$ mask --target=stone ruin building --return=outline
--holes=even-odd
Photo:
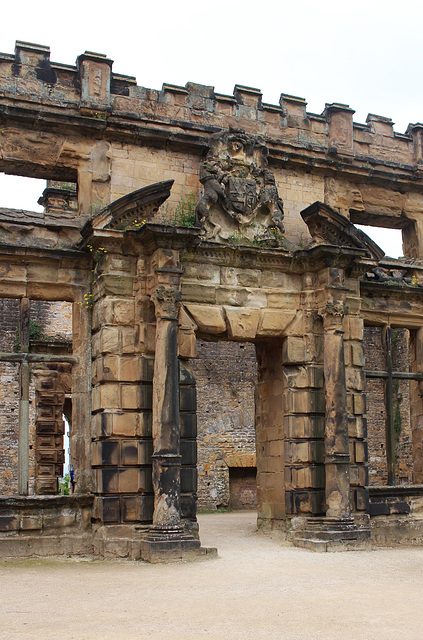
[[[85,51],[72,66],[51,62],[49,47],[17,41],[14,54],[0,54],[0,171],[47,180],[40,201],[44,212],[0,209],[0,305],[2,320],[0,364],[0,554],[94,554],[158,561],[202,554],[195,509],[257,506],[259,529],[280,529],[293,544],[317,550],[368,548],[368,544],[423,544],[423,124],[410,124],[405,134],[395,133],[391,119],[369,114],[365,124],[352,122],[354,112],[347,104],[327,104],[322,114],[308,113],[304,99],[281,93],[279,105],[265,104],[258,89],[236,85],[232,96],[216,93],[213,87],[189,83],[184,87],[164,84],[160,91],[138,86],[134,77],[115,74],[106,55]],[[354,224],[402,229],[404,258],[391,259]],[[75,490],[68,496],[59,493],[66,447],[75,473]],[[64,445],[64,417],[69,425],[69,445]]]

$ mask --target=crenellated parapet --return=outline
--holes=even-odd
[[[315,156],[324,155],[328,161],[346,163],[357,162],[372,169],[383,167],[388,172],[400,167],[407,172],[418,170],[423,162],[422,124],[410,124],[404,134],[395,133],[391,119],[370,113],[365,124],[353,123],[354,110],[347,105],[339,103],[326,104],[322,115],[306,112],[307,102],[302,98],[282,93],[278,105],[264,103],[259,89],[235,84],[233,95],[225,95],[216,92],[214,87],[188,82],[184,87],[164,83],[160,91],[138,86],[135,77],[113,73],[113,61],[103,54],[87,51],[78,57],[74,66],[50,61],[50,47],[17,41],[14,54],[0,54],[0,114],[7,116],[18,108],[22,117],[29,117],[35,104],[53,112],[58,119],[64,116],[65,106],[68,125],[74,124],[72,117],[83,118],[86,126],[99,129],[119,129],[121,136],[126,125],[138,123],[150,127],[149,136],[156,137],[161,126],[171,127],[173,136],[184,132],[191,144],[194,132],[198,136],[197,145],[205,135],[232,127],[242,127],[247,133],[263,136],[269,144],[270,156],[284,160],[284,154]]]

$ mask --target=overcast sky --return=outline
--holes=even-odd
[[[423,3],[406,0],[399,2],[373,0],[348,2],[328,0],[279,1],[217,0],[205,2],[189,0],[134,2],[85,1],[55,2],[47,0],[38,3],[25,0],[18,3],[7,2],[2,9],[0,52],[13,53],[16,39],[50,46],[52,61],[74,64],[77,56],[87,50],[104,53],[114,60],[113,71],[137,77],[138,85],[159,89],[164,82],[183,85],[189,81],[214,86],[217,92],[232,94],[235,83],[261,88],[264,102],[278,104],[281,92],[306,98],[309,112],[322,113],[325,103],[342,102],[356,110],[354,121],[365,122],[368,112],[392,118],[396,132],[405,132],[408,124],[423,121],[423,84],[420,77],[423,59],[422,34]],[[16,189],[12,188],[12,204],[7,198],[6,187],[0,181],[0,205],[33,209],[35,196],[29,195],[30,205],[23,200],[24,190],[19,189],[21,199],[16,203]]]

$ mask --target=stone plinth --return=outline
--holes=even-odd
[[[371,532],[369,519],[364,520],[364,524],[358,525],[353,517],[315,517],[313,518],[306,518],[304,522],[304,528],[295,532],[293,539],[295,546],[306,548],[316,552],[359,550],[370,550],[370,538]]]

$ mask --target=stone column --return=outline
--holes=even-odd
[[[151,297],[155,305],[156,321],[155,356],[153,382],[152,425],[153,442],[152,469],[154,496],[154,506],[153,521],[146,538],[141,544],[141,555],[143,559],[152,562],[158,562],[185,557],[187,553],[197,554],[200,546],[199,540],[185,533],[181,524],[180,507],[180,470],[181,466],[179,414],[179,367],[177,347],[178,329],[178,316],[181,296],[180,287],[180,277],[182,273],[175,252],[159,250],[153,260],[155,284]]]
[[[350,501],[349,497],[350,489],[349,466],[350,461],[349,452],[346,385],[345,374],[344,344],[342,324],[343,316],[343,303],[328,303],[324,320],[324,368],[326,413],[325,428],[325,477],[326,517],[350,517]]]
[[[153,482],[155,501],[153,520],[153,525],[149,531],[158,534],[182,533],[180,518],[180,468],[181,462],[179,424],[179,376],[177,350],[177,322],[180,293],[177,289],[159,287],[152,296],[155,305],[156,317],[156,345],[153,384],[153,399],[152,424],[154,449],[153,456]]]

